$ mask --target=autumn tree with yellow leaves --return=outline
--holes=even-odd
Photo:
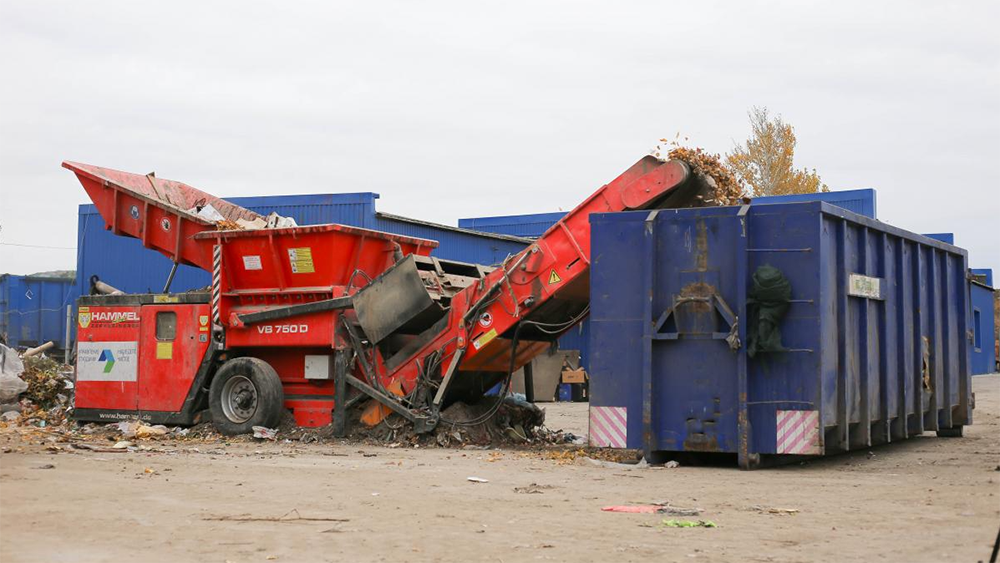
[[[726,166],[739,181],[749,188],[751,197],[823,192],[829,191],[828,187],[822,182],[815,169],[795,169],[793,161],[796,139],[793,127],[782,119],[780,115],[772,117],[766,108],[754,107],[748,112],[752,129],[750,138],[744,143],[736,146],[732,152],[726,155]]]

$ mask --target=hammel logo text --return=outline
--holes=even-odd
[[[92,323],[108,323],[113,324],[129,322],[138,322],[139,318],[136,311],[90,311],[88,307],[80,307],[78,317],[80,328],[87,328]]]

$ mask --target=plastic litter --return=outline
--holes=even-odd
[[[601,511],[625,513],[654,514],[665,514],[675,516],[698,516],[703,510],[699,508],[686,508],[671,506],[668,502],[663,503],[643,505],[627,505],[603,507]]]
[[[272,429],[261,426],[253,426],[253,437],[259,439],[276,440],[278,429]]]
[[[7,403],[15,401],[19,395],[28,389],[28,384],[19,377],[24,370],[24,366],[22,361],[14,350],[0,343],[0,403]]]

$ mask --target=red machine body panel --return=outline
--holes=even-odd
[[[139,350],[140,336],[140,306],[110,306],[106,307],[80,306],[78,312],[78,337],[75,394],[75,407],[82,408],[136,410],[138,402]]]
[[[144,305],[141,309],[139,357],[140,363],[137,408],[142,411],[180,411],[210,342],[209,308],[207,304],[166,304],[162,305]]]
[[[189,211],[193,208],[210,205],[226,219],[232,221],[262,219],[258,214],[183,183],[154,177],[152,173],[144,176],[102,167],[66,161],[62,165],[75,173],[105,221],[108,229],[117,234],[139,238],[146,247],[159,251],[178,263],[195,266],[210,271],[212,262],[212,250],[210,241],[200,241],[193,238],[199,232],[216,230],[216,224]]]

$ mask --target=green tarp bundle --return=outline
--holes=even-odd
[[[748,294],[748,355],[752,357],[761,352],[772,352],[785,350],[781,342],[779,323],[788,310],[791,297],[791,288],[790,283],[780,270],[769,265],[764,265],[757,268],[752,277],[752,285]]]

